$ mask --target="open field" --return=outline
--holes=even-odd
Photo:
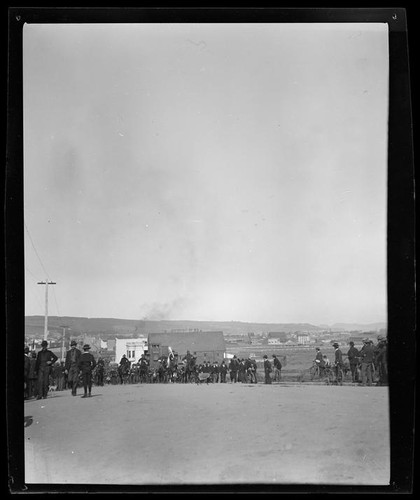
[[[25,483],[69,484],[174,485],[187,484],[295,484],[384,485],[389,484],[390,464],[388,405],[388,391],[386,387],[335,386],[295,384],[252,385],[238,384],[141,384],[94,387],[92,398],[71,397],[70,391],[52,393],[47,400],[25,400]]]

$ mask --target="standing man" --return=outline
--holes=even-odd
[[[99,357],[97,365],[97,382],[98,386],[103,386],[104,384],[104,373],[105,369],[104,360],[100,357]]]
[[[352,383],[358,382],[358,378],[357,367],[359,363],[359,350],[354,346],[354,342],[350,341],[349,343],[350,347],[347,353],[347,355],[349,362],[352,379]]]
[[[37,395],[37,378],[35,369],[36,365],[37,354],[34,350],[33,352],[32,350],[30,360],[30,365],[28,377],[28,385],[29,383],[28,392],[28,398],[36,397]]]
[[[274,353],[272,356],[273,357],[274,373],[274,381],[279,381],[280,383],[281,377],[281,372],[282,366],[280,361]]]
[[[324,373],[325,366],[325,362],[323,358],[323,356],[319,347],[316,347],[316,353],[315,362],[319,368],[319,374],[320,378],[323,377]]]
[[[226,383],[226,377],[228,369],[227,365],[226,365],[224,360],[223,359],[219,368],[220,378],[220,383]]]
[[[65,368],[65,372],[64,372],[67,376],[67,383],[71,386],[72,396],[76,396],[79,374],[79,370],[78,365],[82,352],[76,347],[77,343],[74,339],[71,342],[71,349],[66,353]]]
[[[91,397],[92,381],[92,372],[96,365],[96,362],[93,356],[89,351],[90,347],[87,343],[83,347],[83,351],[84,351],[81,355],[78,363],[78,367],[82,374],[83,385],[84,389],[84,394],[81,398]]]
[[[219,367],[216,360],[213,363],[212,370],[211,375],[212,373],[212,382],[214,383],[218,383],[219,379]]]
[[[236,383],[237,381],[238,361],[237,363],[236,355],[234,355],[233,358],[230,359],[229,366],[230,378],[230,382]]]
[[[121,359],[118,369],[118,370],[120,378],[120,383],[122,384],[126,382],[127,381],[127,377],[130,369],[131,363],[124,353]]]
[[[337,383],[341,384],[342,382],[342,376],[341,378],[342,370],[341,372],[343,365],[342,352],[339,347],[339,343],[333,343],[333,346],[335,350],[335,355],[334,370],[336,378]]]
[[[30,360],[29,353],[30,349],[26,346],[24,349],[24,399],[29,399],[30,388],[29,387],[29,375],[31,362]]]
[[[363,341],[364,345],[360,351],[361,365],[361,369],[362,385],[365,386],[367,385],[370,386],[372,385],[372,381],[374,356],[374,349],[371,342],[368,338]]]
[[[388,385],[388,378],[387,355],[387,338],[381,335],[379,335],[377,339],[378,341],[377,345],[374,349],[375,355],[375,365],[378,370],[379,377],[377,385]]]
[[[257,363],[255,359],[251,359],[251,383],[256,383],[258,382],[257,373]]]
[[[51,351],[47,349],[49,343],[44,339],[41,344],[41,351],[38,352],[35,368],[35,372],[37,376],[38,382],[38,392],[37,399],[46,399],[48,394],[49,386],[49,379],[51,370],[51,366],[57,361],[58,357]]]
[[[264,362],[265,382],[265,384],[270,384],[272,383],[271,376],[272,368],[271,363],[268,359],[267,355],[265,355],[263,356]]]

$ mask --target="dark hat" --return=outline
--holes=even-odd
[[[316,350],[319,351],[321,349],[318,347],[316,347]]]
[[[274,354],[271,356],[274,358],[276,358],[276,355]]]
[[[267,359],[267,355],[264,355],[263,358],[266,359]]]
[[[90,349],[90,345],[89,344],[85,344],[83,347],[84,350],[89,350]]]
[[[335,342],[335,343],[332,344],[334,348],[335,347],[339,347],[339,344]]]
[[[353,346],[355,344],[353,343],[355,342],[351,341],[350,340],[349,345]]]
[[[77,343],[75,340],[72,340],[70,345],[72,346],[75,345],[76,347]]]
[[[41,342],[41,346],[48,346],[48,342],[45,340],[44,340]]]
[[[30,350],[28,346],[25,346],[24,348],[24,352],[27,353],[29,353]]]

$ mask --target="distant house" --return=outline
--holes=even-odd
[[[137,338],[115,338],[115,361],[119,363],[124,354],[130,362],[137,362],[141,356],[147,349],[147,337],[139,337]]]
[[[204,361],[216,361],[219,363],[224,359],[225,349],[225,340],[222,331],[202,331],[200,332],[188,331],[182,332],[148,333],[148,347],[151,369],[156,367],[161,356],[167,356],[171,346],[172,351],[178,355],[178,359],[180,360],[189,352],[197,357],[197,363],[201,363]]]
[[[267,337],[268,339],[268,344],[275,343],[283,343],[287,341],[289,337],[289,335],[285,332],[269,332]],[[270,340],[277,340],[277,342],[270,342]]]
[[[232,334],[230,335],[226,335],[225,340],[227,343],[240,344],[250,344],[251,340],[249,334]]]
[[[304,344],[308,344],[309,342],[309,336],[305,334],[299,334],[297,337],[298,344],[302,345]]]

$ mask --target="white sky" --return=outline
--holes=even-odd
[[[47,278],[58,283],[49,288],[49,315],[96,317],[326,323],[386,321],[386,210],[388,89],[388,35],[387,24],[212,24],[30,25],[24,27],[24,126],[26,315],[44,314],[45,287],[36,283]]]

